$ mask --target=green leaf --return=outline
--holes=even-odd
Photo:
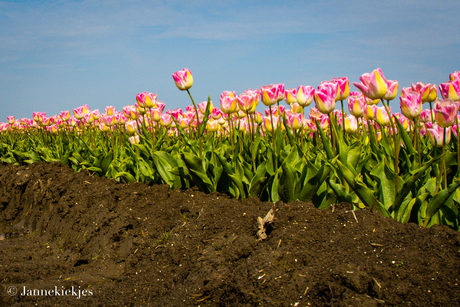
[[[381,190],[383,203],[387,209],[394,204],[395,196],[395,185],[396,175],[388,166],[388,162],[383,160],[369,173],[380,183],[379,190]]]
[[[165,183],[169,185],[172,189],[175,183],[175,175],[170,170],[179,166],[177,162],[174,157],[166,152],[162,151],[157,151],[152,153],[152,159],[158,172]]]
[[[126,182],[131,183],[136,182],[136,180],[133,175],[132,175],[128,172],[118,172],[115,176],[114,178],[116,179],[120,178],[124,178]]]
[[[113,153],[111,152],[109,152],[104,158],[101,163],[101,168],[103,173],[106,174],[108,170],[108,168],[111,163],[113,159]]]
[[[283,163],[281,167],[282,170],[280,178],[279,190],[278,191],[280,198],[285,202],[291,202],[295,201],[294,196],[294,192],[296,181],[296,171],[294,167],[287,163]]]
[[[416,154],[416,150],[414,148],[412,144],[412,141],[402,125],[399,120],[395,117],[394,116],[394,121],[395,121],[398,127],[398,133],[402,138],[406,148],[410,155],[411,154]]]
[[[344,179],[346,180],[350,187],[357,195],[364,204],[368,207],[374,208],[383,215],[387,217],[391,216],[387,209],[386,209],[382,203],[376,199],[371,190],[365,185],[361,182],[356,181],[354,177],[352,172],[338,160],[337,162],[338,168]]]
[[[397,213],[402,202],[405,198],[411,191],[414,186],[416,181],[420,179],[422,176],[433,163],[442,157],[442,155],[440,155],[436,157],[427,162],[420,168],[413,173],[415,174],[408,178],[406,178],[405,182],[400,189],[396,195],[395,200],[393,206],[393,210]]]
[[[257,168],[256,173],[252,179],[249,186],[249,195],[253,197],[259,197],[268,179],[267,175],[266,177],[267,172],[265,167],[266,161],[263,161]]]
[[[426,218],[424,226],[425,227],[434,214],[436,214],[441,207],[441,206],[445,204],[455,191],[460,185],[460,181],[459,181],[449,185],[448,188],[443,190],[439,192],[433,197],[428,205],[428,207],[426,213]]]

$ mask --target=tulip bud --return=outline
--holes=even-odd
[[[367,97],[371,99],[379,99],[384,98],[387,93],[388,86],[387,85],[387,81],[384,76],[380,68],[376,68],[372,73],[367,73],[363,74],[360,78],[361,83],[354,82],[353,84]]]
[[[187,90],[192,87],[193,83],[193,77],[191,71],[186,68],[183,69],[172,74],[173,78],[178,89],[182,90]]]
[[[309,86],[302,86],[302,85],[298,87],[297,91],[297,95],[296,97],[297,103],[303,107],[306,107],[310,105],[313,100],[314,96],[315,90],[313,87]]]

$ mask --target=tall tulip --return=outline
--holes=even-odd
[[[193,84],[193,78],[192,74],[190,70],[186,68],[183,69],[172,74],[173,78],[178,89],[183,91],[191,88]]]
[[[384,98],[387,92],[387,81],[384,76],[380,68],[376,68],[372,73],[367,73],[363,74],[360,78],[361,83],[354,82],[353,84],[367,97],[371,99],[379,99]]]
[[[333,78],[332,81],[333,82],[337,83],[340,93],[338,99],[338,100],[342,100],[342,101],[348,98],[350,92],[349,85],[349,79],[346,77],[341,77],[339,78]]]
[[[275,104],[276,104],[278,97],[278,87],[276,84],[272,84],[267,86],[262,86],[260,90],[260,93],[262,101],[265,105],[270,107],[271,106]]]
[[[388,113],[384,107],[377,107],[374,109],[375,113],[374,116],[379,125],[384,126],[390,126],[390,119]],[[391,115],[391,108],[389,108],[390,113]]]
[[[455,81],[456,80],[460,81],[460,71],[455,71],[455,72],[450,74],[450,76],[449,76],[451,81]]]

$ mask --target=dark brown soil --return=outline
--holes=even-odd
[[[122,184],[83,172],[79,173],[59,164],[38,163],[25,166],[0,165],[0,234],[0,306],[189,306],[460,306],[460,235],[447,227],[422,228],[413,224],[401,224],[369,210],[352,211],[348,205],[342,204],[327,210],[318,210],[310,203],[301,202],[272,204],[254,199],[239,201],[222,194],[205,194],[196,190],[170,191],[167,187],[142,184]],[[275,211],[275,221],[266,225],[267,238],[259,241],[257,217],[263,218],[273,207]],[[17,295],[9,295],[7,289],[12,286],[16,287]],[[46,296],[37,296],[39,290],[48,291]]]

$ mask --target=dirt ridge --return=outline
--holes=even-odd
[[[238,201],[220,193],[205,194],[193,189],[185,191],[170,191],[167,185],[124,184],[90,175],[86,172],[76,173],[71,169],[58,163],[37,163],[23,166],[0,165],[0,220],[4,225],[0,232],[0,305],[27,306],[36,303],[45,306],[262,306],[460,306],[460,235],[450,228],[437,226],[425,229],[413,224],[401,224],[369,210],[352,211],[348,204],[339,204],[328,210],[317,210],[311,203],[303,202],[273,204],[253,199]],[[78,289],[92,293],[84,297],[8,295],[6,290],[12,286],[22,289]],[[260,222],[272,208],[274,213],[274,220],[265,224],[266,239],[261,240],[258,234]]]

